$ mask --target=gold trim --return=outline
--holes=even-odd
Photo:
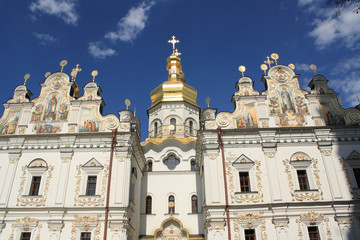
[[[17,206],[28,206],[26,205],[33,206],[44,206],[46,202],[47,198],[48,189],[49,189],[50,180],[52,177],[52,171],[54,170],[54,166],[50,165],[48,169],[43,175],[47,174],[46,180],[45,181],[45,185],[43,193],[44,194],[40,196],[42,197],[31,198],[24,196],[26,197],[22,197],[25,186],[25,182],[28,174],[27,166],[23,166],[22,169],[22,176],[19,178],[21,179],[17,200]]]
[[[76,224],[82,224],[82,226],[85,231],[89,231],[91,228],[90,223],[96,224],[96,225],[94,233],[94,240],[100,240],[99,234],[100,234],[101,227],[101,223],[99,220],[101,217],[101,215],[97,215],[97,217],[88,217],[90,216],[79,217],[78,215],[74,215],[74,219],[75,218],[72,224],[71,236],[71,240],[75,240],[77,231],[76,230]]]
[[[309,193],[310,192],[302,193],[297,193],[295,192],[293,180],[292,175],[290,168],[290,161],[287,159],[283,160],[283,163],[285,167],[285,172],[287,173],[290,190],[293,202],[295,200],[303,201],[304,200],[309,200],[311,199],[315,201],[322,199],[323,199],[323,193],[321,189],[321,186],[319,172],[320,171],[317,166],[317,160],[313,158],[311,159],[313,164],[312,168],[315,178],[316,184],[318,188],[317,192],[313,192]]]
[[[192,240],[203,240],[206,238],[202,237],[190,237],[189,231],[185,228],[183,226],[182,222],[178,219],[172,216],[170,216],[170,217],[166,219],[161,223],[161,227],[155,230],[154,232],[154,236],[151,238],[145,238],[147,237],[139,238],[140,239],[151,239],[156,240],[156,235],[160,232],[164,230],[163,228],[165,223],[169,221],[174,221],[178,223],[180,227],[180,230],[186,232],[187,236],[187,239]]]
[[[177,137],[171,136],[173,137],[159,138],[148,138],[143,142],[141,144],[143,147],[150,143],[157,145],[159,145],[163,143],[164,141],[169,140],[176,140],[183,144],[188,144],[192,142],[196,142],[196,138],[184,137]]]

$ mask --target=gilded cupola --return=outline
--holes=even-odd
[[[173,37],[169,41],[173,46],[173,50],[171,55],[167,58],[167,62],[168,80],[156,88],[151,92],[151,99],[152,103],[151,108],[161,102],[186,102],[195,106],[197,106],[196,102],[197,94],[196,89],[186,84],[184,78],[184,73],[182,70],[180,54],[181,54],[175,47],[175,43],[180,42]]]

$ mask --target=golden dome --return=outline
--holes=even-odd
[[[173,52],[173,53],[167,60],[167,69],[169,73],[168,80],[156,88],[151,92],[151,98],[152,104],[150,108],[154,107],[156,105],[161,102],[186,102],[195,106],[198,107],[196,103],[197,93],[196,89],[186,84],[184,78],[184,74],[182,70],[181,61],[180,57],[178,56],[177,52]]]

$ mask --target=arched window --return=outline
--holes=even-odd
[[[158,129],[158,124],[156,121],[154,124],[154,137],[157,137]]]
[[[194,195],[191,197],[192,209],[192,213],[194,214],[198,213],[198,200],[196,195]]]
[[[190,121],[189,124],[189,131],[190,135],[193,135],[194,131],[193,126],[193,121]]]
[[[151,196],[147,196],[146,199],[146,214],[151,214],[152,212],[152,198]]]
[[[148,172],[152,172],[153,166],[153,165],[152,161],[148,161],[147,167],[148,169],[147,168]]]
[[[173,195],[171,195],[170,197],[169,195],[168,206],[169,214],[174,214],[175,212],[175,199]]]
[[[175,118],[171,118],[170,121],[170,125],[173,125],[174,127],[174,129],[170,131],[172,132],[176,132],[176,119]]]
[[[170,170],[176,169],[174,168],[180,163],[180,159],[179,161],[174,155],[169,155],[167,159],[164,160],[164,163],[168,168]]]
[[[196,164],[195,160],[191,160],[191,171],[196,171]]]

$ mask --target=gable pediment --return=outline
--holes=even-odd
[[[347,161],[356,160],[360,160],[360,153],[354,150],[350,153],[350,154],[346,159]]]
[[[101,168],[102,170],[103,166],[103,165],[98,162],[95,158],[93,158],[87,162],[82,166],[85,168]]]

